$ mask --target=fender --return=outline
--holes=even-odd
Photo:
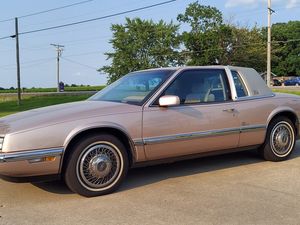
[[[135,146],[132,138],[127,130],[122,126],[116,123],[104,121],[99,123],[94,123],[86,124],[76,127],[69,133],[64,142],[63,146],[65,151],[73,138],[77,135],[85,131],[93,129],[102,128],[112,128],[120,131],[126,135],[129,141],[131,147],[130,150],[134,160],[137,156],[135,149]]]
[[[297,115],[297,112],[293,109],[291,107],[285,106],[282,106],[275,108],[270,114],[267,120],[267,124],[266,124],[268,128],[270,122],[274,117],[280,113],[285,112],[289,112],[293,114],[294,114],[298,121],[298,119],[299,119]]]

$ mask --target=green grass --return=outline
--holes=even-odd
[[[78,91],[97,91],[101,90],[106,86],[81,86],[83,87],[78,86],[80,87],[65,87],[65,91],[67,92]],[[28,89],[24,89],[23,92],[26,93],[43,92],[55,92],[58,90],[55,88],[32,88]],[[17,93],[17,90],[0,90],[0,93]]]
[[[289,94],[300,95],[300,91],[293,91],[285,90],[273,89],[274,92],[281,93],[285,93]]]
[[[91,96],[88,94],[83,94],[81,95],[56,95],[34,96],[25,96],[22,101],[22,103],[19,107],[17,104],[16,97],[10,97],[0,96],[0,117],[1,117],[15,113],[32,109],[42,107],[58,104],[70,102],[80,101],[86,99]]]

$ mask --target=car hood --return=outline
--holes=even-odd
[[[99,101],[91,101],[87,100],[87,101],[76,102],[57,105],[41,108],[31,110],[23,112],[0,118],[0,135],[4,135],[8,133],[12,133],[17,131],[21,131],[35,128],[48,126],[69,121],[73,121],[88,118],[114,114],[127,113],[139,111],[142,108],[139,106],[126,104],[122,103]]]

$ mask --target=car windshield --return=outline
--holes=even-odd
[[[93,96],[88,100],[97,101],[106,101],[119,102],[138,105],[142,105],[155,90],[160,87],[162,83],[168,79],[175,70],[168,70],[154,70],[144,71],[129,73],[128,75],[124,76],[115,82]]]

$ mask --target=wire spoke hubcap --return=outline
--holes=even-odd
[[[277,124],[273,129],[271,133],[271,147],[274,154],[280,157],[284,157],[288,155],[291,151],[293,149],[294,141],[294,133],[293,129],[290,125],[290,124],[284,121],[282,121]]]
[[[77,168],[78,172],[77,175],[80,181],[83,185],[89,189],[96,190],[104,188],[108,186],[115,181],[116,177],[120,174],[120,157],[116,149],[108,144],[104,144],[100,143],[88,147],[82,152],[80,156],[77,164]]]

